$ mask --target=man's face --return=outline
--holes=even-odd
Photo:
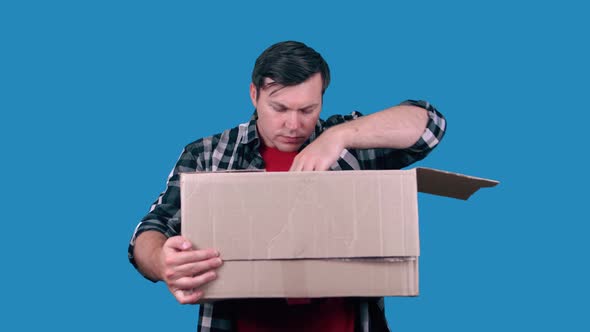
[[[322,108],[322,76],[318,73],[313,75],[308,79],[300,84],[292,86],[273,85],[260,89],[260,94],[257,99],[255,84],[250,84],[250,95],[254,106],[257,110],[258,116],[257,126],[259,135],[266,146],[276,148],[281,151],[288,152],[297,151],[313,132]],[[265,84],[272,83],[272,79],[266,78]]]

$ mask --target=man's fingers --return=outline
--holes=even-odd
[[[300,155],[296,156],[291,167],[289,171],[293,171],[297,172],[302,171],[313,171],[314,169],[313,160],[308,160],[311,158],[307,157],[307,159],[304,155],[300,154]]]
[[[219,251],[212,249],[204,249],[202,250],[195,250],[179,252],[169,252],[166,256],[165,261],[166,265],[171,266],[177,266],[185,264],[197,262],[217,257],[219,256]]]
[[[166,279],[171,280],[176,279],[187,276],[192,276],[203,273],[216,268],[220,267],[223,263],[221,259],[217,257],[207,260],[175,266],[170,268],[166,271]]]
[[[302,170],[301,169],[301,164],[296,157],[293,162],[289,170],[290,172],[294,172]]]
[[[209,270],[215,269],[221,266],[223,262],[219,257],[215,257],[210,259],[194,263],[188,264],[183,265],[178,267],[177,270],[181,273],[185,273],[189,275],[193,275],[200,274]]]
[[[182,290],[178,289],[172,292],[177,301],[181,304],[194,304],[198,302],[202,297],[203,296],[203,292],[202,291],[194,290]]]
[[[329,161],[324,161],[319,163],[315,166],[314,170],[317,171],[324,171],[329,170],[330,166],[332,166],[332,164],[334,164]]]
[[[313,153],[310,153],[305,150],[303,150],[300,154],[296,156],[289,171],[293,172],[304,171],[323,171],[327,170],[336,162],[338,158],[332,158],[326,155],[317,155]]]
[[[217,279],[218,274],[214,271],[209,271],[202,273],[185,275],[185,276],[178,278],[171,278],[166,281],[168,287],[179,303],[184,304],[193,304],[198,302],[203,296],[203,290],[200,289],[207,283]],[[217,267],[221,264],[220,258],[216,258],[194,264],[188,264],[182,267],[189,269],[191,268],[200,270],[205,269],[205,271],[212,266]],[[188,272],[187,270],[183,274]]]
[[[189,289],[199,289],[207,283],[216,279],[217,277],[217,273],[213,271],[210,271],[203,274],[197,275],[193,277],[185,277],[175,280],[169,284],[169,287],[176,289],[186,290]]]
[[[310,163],[311,164],[305,164],[301,169],[301,171],[314,171],[315,169],[315,165]]]

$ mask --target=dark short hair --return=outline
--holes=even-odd
[[[321,55],[313,49],[303,43],[295,41],[283,41],[275,44],[266,49],[257,59],[252,74],[252,83],[256,86],[258,98],[260,89],[264,87],[264,80],[268,77],[278,84],[285,86],[291,86],[299,84],[303,82],[316,73],[320,73],[323,81],[322,90],[322,95],[328,87],[330,80],[330,73],[328,65]]]

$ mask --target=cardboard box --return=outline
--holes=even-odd
[[[418,296],[418,271],[419,241],[417,192],[423,192],[462,199],[466,199],[480,188],[494,186],[499,182],[426,168],[416,168],[408,170],[394,170],[319,172],[254,172],[186,173],[180,177],[182,234],[198,248],[215,248],[220,251],[224,264],[218,271],[218,279],[204,288],[206,299],[273,297],[405,296]]]

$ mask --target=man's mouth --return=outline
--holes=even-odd
[[[304,139],[301,137],[295,137],[285,136],[281,136],[279,137],[282,142],[289,144],[295,144],[299,143]]]

